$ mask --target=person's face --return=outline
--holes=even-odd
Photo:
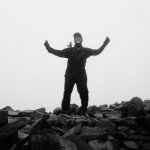
[[[74,39],[75,43],[82,43],[82,38],[81,37],[77,37]]]

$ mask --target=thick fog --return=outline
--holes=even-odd
[[[15,109],[35,109],[41,107],[46,107],[47,111],[51,111],[56,107],[60,106],[63,97],[64,83],[64,76],[67,63],[67,59],[57,57],[47,52],[43,44],[47,39],[53,48],[60,50],[67,47],[70,41],[73,43],[73,34],[76,32],[80,32],[83,37],[83,46],[95,49],[100,48],[107,35],[111,41],[101,54],[97,56],[93,56],[87,59],[86,69],[88,77],[89,99],[89,105],[113,104],[111,103],[130,100],[132,97],[137,96],[143,99],[150,99],[150,71],[149,67],[150,63],[150,17],[149,0],[141,1],[143,0],[112,0],[114,1],[106,0],[105,1],[99,0],[27,0],[1,0],[0,3],[0,98],[1,108],[8,105]],[[80,99],[75,85],[70,102],[80,105]]]

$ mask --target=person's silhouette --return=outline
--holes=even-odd
[[[56,50],[51,47],[50,46],[47,40],[44,44],[49,53],[51,53],[57,56],[66,58],[68,59],[66,72],[65,74],[65,78],[64,93],[62,102],[61,106],[64,113],[68,113],[69,111],[70,101],[70,97],[75,83],[76,83],[78,92],[80,96],[81,100],[81,107],[78,109],[77,114],[85,114],[87,110],[88,102],[88,95],[87,80],[87,76],[85,68],[86,63],[86,59],[91,56],[95,56],[101,53],[109,42],[110,42],[110,39],[107,37],[104,42],[102,46],[98,49],[94,50],[95,49],[86,48],[82,46],[82,42],[83,40],[81,34],[78,32],[74,34],[74,40],[75,44],[74,47],[71,47],[71,46],[62,50]]]

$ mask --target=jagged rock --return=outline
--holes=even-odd
[[[83,116],[75,118],[75,120],[77,123],[78,124],[82,124],[84,126],[89,126],[89,121],[91,120],[87,120],[86,117]]]
[[[22,141],[29,136],[29,134],[21,132],[22,131],[18,131],[18,140],[21,141]]]
[[[109,134],[112,135],[116,134],[116,127],[114,123],[107,119],[104,118],[98,121],[96,121],[95,126],[95,127],[99,127]]]
[[[123,141],[124,145],[128,148],[133,149],[138,149],[139,147],[138,143],[137,143],[133,141]]]
[[[46,113],[46,108],[43,107],[41,108],[35,110],[42,113]]]
[[[143,115],[144,109],[142,99],[138,97],[133,97],[129,103],[126,114],[127,114],[127,116],[139,117],[139,116]]]
[[[47,119],[46,124],[47,122],[47,127],[55,126],[60,127],[61,127],[61,125],[59,121],[57,116],[54,114],[50,115],[51,116]]]
[[[143,149],[145,150],[149,150],[150,148],[150,142],[148,143],[145,142],[143,145]]]
[[[136,129],[138,128],[138,118],[136,117],[127,117],[123,119],[123,125],[127,126],[131,128]]]
[[[146,107],[148,103],[149,105],[150,101],[150,100],[144,100],[143,103],[143,107]]]
[[[23,110],[25,111],[20,111],[18,114],[19,117],[31,117],[32,116],[34,111],[32,110]]]
[[[0,127],[1,127],[7,124],[8,122],[8,112],[6,111],[0,111]]]
[[[49,130],[45,130],[43,131],[37,131],[32,134],[29,141],[29,149],[32,150],[49,150],[51,149],[54,150],[52,149],[56,150],[60,150],[61,146],[60,142],[56,135],[50,131]]]
[[[15,111],[9,106],[5,106],[7,107],[2,108],[3,111]]]
[[[131,135],[136,134],[136,131],[132,129],[130,129],[127,131],[128,135]]]
[[[58,115],[57,118],[60,124],[66,126],[68,122],[68,119],[60,115]]]
[[[53,110],[53,114],[58,115],[62,113],[62,108],[60,107],[58,107]]]
[[[75,104],[70,104],[70,113],[72,114],[76,114],[76,113],[79,108],[79,106]]]
[[[101,111],[106,110],[108,109],[108,105],[106,104],[102,104],[104,105],[101,105],[98,107]]]
[[[127,133],[123,131],[117,131],[117,133],[116,133],[118,138],[123,139],[126,137],[127,137]]]
[[[126,136],[126,139],[136,141],[141,141],[150,142],[150,136],[147,136],[135,134],[134,135],[128,136]]]
[[[18,135],[18,131],[16,126],[13,124],[8,124],[0,128],[0,148],[5,150],[6,148],[6,150],[10,148],[12,146],[17,142]]]
[[[118,126],[117,130],[118,129],[120,131],[122,131],[128,134],[129,135],[137,134],[136,133],[136,131],[126,126]]]
[[[150,136],[150,131],[144,130],[146,129],[141,129],[140,132],[141,135],[146,135]]]
[[[19,131],[23,133],[30,134],[32,131],[33,130],[32,126],[27,124],[26,126],[19,130]]]
[[[67,140],[61,139],[60,141],[62,149],[67,150],[78,150],[75,144],[69,140]]]
[[[61,136],[65,134],[66,130],[64,130],[61,128],[53,126],[52,126],[47,129],[49,129],[54,131]]]
[[[8,119],[8,123],[10,123],[14,122],[14,118],[9,116]]]
[[[110,109],[114,109],[118,106],[120,105],[120,104],[116,102],[117,103],[111,104],[109,106]]]
[[[112,143],[109,141],[104,142],[100,142],[97,140],[92,140],[94,141],[89,141],[89,145],[91,145],[91,147],[95,150],[114,150]]]
[[[33,113],[31,113],[31,119],[34,119],[35,120],[42,117],[45,113],[43,113],[39,111],[35,110],[37,111],[33,111]]]
[[[148,116],[145,116],[144,123],[145,128],[149,131],[150,131],[150,115],[146,115]]]
[[[145,111],[149,113],[150,113],[150,103],[148,103],[144,108]]]
[[[15,117],[14,120],[14,122],[19,121],[21,120],[25,122],[30,121],[30,118],[28,117]]]
[[[127,132],[130,128],[126,126],[118,126],[118,128],[116,129],[123,131],[123,132]]]
[[[102,110],[100,108],[94,105],[93,106],[89,106],[87,110],[87,113],[91,116],[95,116],[93,115],[97,112],[100,112]]]
[[[127,106],[125,106],[129,103],[127,102],[123,104],[119,104],[121,105],[115,107],[114,110],[119,111],[124,111],[125,110]]]
[[[94,115],[96,119],[100,119],[103,118],[103,114],[100,112],[96,112]]]
[[[19,116],[19,112],[15,111],[8,111],[8,115],[14,117],[15,117]]]
[[[35,130],[36,131],[37,130],[41,130],[45,128],[47,124],[47,122],[46,122],[50,116],[49,114],[45,114],[45,115],[35,121],[32,125],[33,132]]]
[[[100,107],[94,106],[89,107],[85,116],[77,115],[76,111],[79,107],[75,104],[70,104],[70,113],[67,115],[61,112],[61,108],[57,109],[57,108],[51,113],[47,114],[45,108],[40,108],[36,110],[15,111],[9,107],[4,108],[7,115],[8,122],[4,126],[0,128],[0,143],[2,139],[5,143],[4,148],[16,150],[31,150],[37,148],[36,146],[41,142],[41,146],[44,143],[48,145],[50,141],[49,141],[52,137],[51,134],[55,136],[58,142],[61,141],[61,146],[59,142],[59,149],[64,148],[67,150],[81,150],[85,149],[94,150],[94,149],[99,150],[103,149],[109,150],[113,149],[117,150],[130,149],[146,149],[149,147],[150,139],[150,123],[149,104],[150,106],[149,100],[143,102],[139,97],[134,97],[130,101],[118,103],[115,103],[109,106],[105,105],[101,105]],[[5,136],[8,137],[8,145],[6,145],[6,140],[3,133],[5,131]],[[1,110],[0,113],[0,124],[2,119],[1,114]],[[46,138],[50,136],[51,138]],[[138,145],[138,148],[135,147]],[[37,137],[37,141],[35,140]],[[40,149],[40,145],[38,148]],[[14,137],[14,139],[11,138]]]
[[[80,124],[70,129],[69,132],[71,134],[79,134],[81,132],[82,128],[82,124]]]
[[[119,126],[120,125],[122,125],[123,121],[123,119],[122,118],[114,117],[110,117],[112,118],[107,118],[114,123]]]
[[[96,140],[101,139],[106,140],[107,138],[107,133],[100,128],[98,127],[84,127],[79,135],[79,136],[85,140],[85,141]]]
[[[63,140],[69,140],[73,143],[74,143],[77,149],[78,150],[95,150],[93,148],[80,137],[76,135],[72,134],[69,134],[62,137]],[[68,150],[70,150],[69,148]]]
[[[110,112],[104,115],[108,118],[116,118],[114,117],[118,118],[121,118],[122,116],[122,112],[120,111],[112,111],[114,112]]]

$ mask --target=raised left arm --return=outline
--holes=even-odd
[[[106,37],[106,38],[103,44],[100,48],[96,50],[92,50],[91,53],[91,55],[95,56],[101,53],[110,41],[109,37]]]

